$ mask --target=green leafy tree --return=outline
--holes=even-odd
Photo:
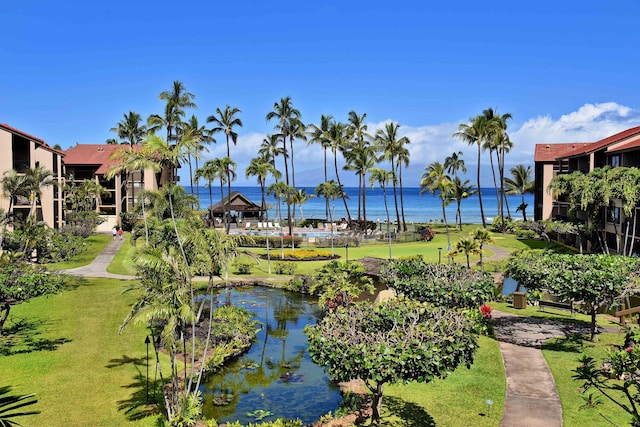
[[[349,150],[349,137],[348,126],[342,123],[333,121],[329,126],[328,135],[331,149],[334,159],[334,166],[337,184],[341,189],[342,186],[338,169],[338,151],[343,153]],[[341,197],[344,205],[348,220],[351,221],[351,215],[348,207],[346,194],[342,193]]]
[[[376,132],[375,137],[376,143],[382,153],[382,159],[390,161],[391,169],[398,179],[393,181],[393,190],[396,215],[398,225],[396,230],[400,232],[401,223],[398,199],[398,195],[397,188],[399,183],[401,186],[401,164],[408,165],[409,155],[405,145],[411,143],[407,137],[399,137],[398,132],[400,125],[394,122],[385,123],[384,129],[380,129]]]
[[[333,223],[332,213],[335,207],[335,199],[339,197],[344,197],[344,192],[340,184],[335,181],[331,180],[326,182],[325,182],[318,185],[315,190],[315,194],[319,197],[323,197],[330,201],[331,206],[329,212],[329,222]],[[331,240],[332,256],[335,256],[334,250],[333,227],[331,227]]]
[[[452,186],[450,195],[451,199],[456,201],[456,222],[459,226],[460,231],[462,231],[461,202],[465,199],[477,193],[478,191],[473,184],[469,184],[469,180],[462,181],[459,177],[455,177],[452,181]]]
[[[321,115],[319,126],[314,124],[309,125],[308,130],[309,137],[308,144],[315,144],[320,145],[323,150],[324,164],[324,182],[328,181],[327,160],[327,150],[331,148],[331,141],[328,135],[329,128],[333,119],[332,115]],[[329,213],[329,204],[327,198],[325,205],[325,215],[328,219]]]
[[[386,195],[386,190],[388,183],[394,181],[395,177],[393,171],[386,170],[378,168],[374,168],[369,172],[371,172],[369,181],[372,188],[376,182],[378,183],[383,192],[383,198],[385,209],[386,215],[387,231],[387,235],[389,250],[389,259],[393,258],[392,257],[392,253],[391,236],[389,228],[390,224],[390,218]]]
[[[318,270],[315,276],[316,280],[310,287],[310,293],[320,295],[319,301],[319,305],[325,309],[335,309],[339,307],[346,307],[356,298],[366,291],[372,295],[375,289],[372,283],[372,279],[365,275],[365,270],[363,264],[358,262],[342,263],[334,260],[326,264]]]
[[[524,286],[528,290],[546,290],[562,299],[574,301],[581,301],[591,316],[591,339],[595,341],[597,332],[596,315],[599,309],[611,305],[624,294],[635,292],[637,273],[640,268],[640,260],[630,257],[602,255],[571,255],[543,253],[532,251],[518,252],[509,259],[507,271],[520,286]]]
[[[489,244],[494,242],[492,234],[488,230],[480,228],[477,228],[471,235],[472,239],[477,242],[478,246],[478,253],[480,256],[480,264],[484,272],[483,253],[483,249],[485,244]]]
[[[59,274],[50,273],[42,267],[27,262],[22,253],[13,253],[6,251],[0,256],[0,335],[2,335],[4,326],[9,316],[12,307],[37,296],[53,294],[61,290],[65,285],[66,281],[64,276]]]
[[[345,308],[327,313],[319,323],[305,328],[309,341],[309,352],[314,362],[327,368],[328,375],[336,381],[363,380],[372,394],[372,425],[379,425],[384,385],[409,381],[428,382],[435,378],[444,378],[460,365],[471,365],[477,345],[477,339],[471,322],[463,315],[447,309],[430,307],[416,302],[392,299],[375,306],[367,303],[351,305]]]
[[[399,294],[404,294],[406,297],[438,306],[461,309],[476,309],[484,303],[493,299],[493,293],[495,286],[493,279],[489,274],[472,270],[456,264],[449,265],[441,264],[428,264],[420,257],[393,260],[381,268],[381,279]]]

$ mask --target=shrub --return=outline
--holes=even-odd
[[[309,293],[311,286],[315,283],[315,278],[310,275],[305,275],[297,274],[291,279],[290,279],[285,288],[290,291],[302,293]]]
[[[275,236],[253,235],[251,242],[241,242],[239,246],[250,247],[257,247],[266,248],[266,243],[268,237],[269,240],[269,248],[283,248],[291,247],[291,236],[283,236],[285,237]],[[299,247],[302,241],[302,237],[296,236],[294,239],[294,247]]]
[[[250,274],[253,263],[248,261],[238,261],[234,263],[235,268],[236,267],[238,275],[239,274]]]
[[[361,238],[356,236],[349,236],[337,234],[333,236],[333,245],[336,247],[346,247],[347,245],[351,247],[359,247],[361,242]],[[315,247],[321,247],[325,248],[327,247],[331,247],[331,242],[332,236],[317,238],[314,244]]]
[[[297,265],[292,263],[286,262],[275,262],[273,267],[274,269],[275,274],[284,275],[290,275],[294,274],[297,267]]]
[[[284,253],[284,257],[287,259],[303,260],[318,259],[322,259],[331,258],[331,253],[327,251],[311,250],[299,250],[295,251],[285,250]]]
[[[419,226],[416,231],[420,236],[419,240],[431,241],[435,236],[436,234],[434,230],[431,227],[427,226]]]

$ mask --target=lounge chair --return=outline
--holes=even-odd
[[[274,226],[272,222],[268,222],[268,228],[274,228]]]
[[[250,229],[251,227],[251,222],[246,222],[245,225],[245,229]]]
[[[258,222],[258,229],[262,229],[263,227],[263,222]]]
[[[282,226],[278,223],[274,223],[273,226],[275,229],[280,229],[281,227]]]

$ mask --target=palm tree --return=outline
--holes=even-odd
[[[123,114],[123,120],[117,123],[116,127],[110,129],[110,131],[116,133],[119,139],[132,146],[141,144],[148,133],[147,126],[143,124],[140,114],[131,111],[127,114]]]
[[[274,103],[274,110],[268,113],[266,117],[267,123],[275,118],[276,122],[275,128],[279,131],[279,135],[282,139],[284,163],[285,167],[285,181],[288,187],[290,184],[288,162],[287,163],[288,153],[286,143],[288,138],[294,133],[293,128],[297,127],[295,123],[300,119],[300,112],[292,106],[292,102],[290,97],[281,98],[280,103]],[[293,231],[293,227],[291,213],[291,202],[289,193],[286,193],[286,200],[288,212],[288,222],[289,234],[292,235]]]
[[[482,112],[488,122],[491,123],[489,134],[483,145],[483,149],[489,149],[490,162],[498,202],[498,211],[504,224],[504,218],[503,200],[504,192],[504,153],[509,150],[511,144],[507,132],[507,121],[513,117],[508,113],[499,116],[491,107]],[[495,151],[499,171],[500,185],[497,185],[493,160],[493,154]]]
[[[517,210],[522,211],[524,221],[527,221],[526,212],[527,205],[524,198],[525,193],[533,193],[535,189],[535,181],[531,179],[532,171],[530,166],[525,167],[524,165],[520,164],[510,169],[513,179],[509,178],[505,178],[505,182],[507,189],[506,194],[511,195],[521,194],[522,202]]]
[[[351,147],[351,151],[347,157],[347,165],[355,156],[349,155],[354,151],[362,151],[368,144],[370,137],[367,133],[368,126],[364,122],[367,114],[358,115],[355,111],[350,111],[348,115],[349,126],[348,131],[350,135]],[[364,198],[362,191],[366,191],[366,176],[358,173],[359,177],[358,196],[358,220],[361,220],[361,198]],[[358,171],[358,169],[351,169]]]
[[[37,205],[41,204],[42,192],[43,188],[48,187],[53,185],[57,185],[54,174],[50,171],[41,166],[36,166],[38,167],[28,169],[26,173],[26,180],[28,184],[29,194],[29,198],[31,202],[31,207],[27,218],[37,219]]]
[[[453,185],[450,178],[446,173],[445,167],[439,162],[434,162],[427,166],[424,173],[421,176],[420,187],[421,185],[421,194],[428,191],[433,195],[438,191],[440,200],[441,200],[444,224],[447,233],[448,249],[451,252],[451,243],[446,214],[446,206],[451,200],[450,196]]]
[[[196,115],[192,115],[188,122],[183,124],[185,131],[190,133],[194,141],[193,147],[188,153],[189,169],[191,193],[194,194],[193,182],[194,178],[191,159],[195,158],[195,167],[197,170],[199,166],[198,161],[203,151],[208,151],[207,144],[214,143],[217,141],[213,138],[211,131],[204,126],[200,126]],[[199,179],[196,177],[196,187],[199,187]]]
[[[495,123],[487,119],[486,115],[479,115],[471,119],[469,124],[460,124],[458,127],[458,131],[453,134],[453,136],[460,139],[464,142],[470,145],[476,145],[478,154],[477,157],[477,183],[480,211],[482,219],[483,228],[486,228],[486,222],[483,205],[480,178],[481,153],[484,143],[490,136]]]
[[[236,179],[235,167],[238,165],[229,157],[224,157],[222,158],[217,158],[213,160],[214,164],[215,174],[219,180],[220,184],[220,194],[223,211],[223,216],[225,220],[228,227],[228,216],[230,216],[230,212],[227,212],[226,206],[230,200],[230,194],[226,195],[229,200],[225,201],[224,197],[223,188],[224,184],[228,182],[229,179]]]
[[[266,180],[269,175],[279,175],[279,171],[276,170],[270,162],[266,161],[263,158],[257,157],[252,159],[245,172],[246,177],[256,176],[261,189],[261,206],[265,213],[267,223],[269,220],[268,215],[268,211],[265,199],[265,190]],[[265,237],[267,250],[268,270],[269,274],[271,274],[270,254],[268,231],[265,227]]]
[[[340,197],[344,194],[342,187],[335,181],[331,180],[325,182],[318,185],[315,190],[315,194],[319,197],[323,197],[330,200],[332,205],[329,211],[329,223],[332,224],[333,222],[332,216],[332,212],[335,207],[335,198]],[[331,244],[332,256],[335,256],[334,250],[334,246],[333,231],[334,227],[331,227]]]
[[[334,165],[337,183],[340,188],[342,188],[338,170],[337,153],[339,151],[343,152],[347,150],[348,144],[348,134],[346,125],[333,121],[329,127],[328,136],[331,146],[331,150],[334,156]],[[346,200],[346,195],[342,192],[343,196],[342,198],[349,223],[351,221],[351,217]]]
[[[394,122],[385,123],[384,129],[379,129],[376,133],[375,139],[382,152],[382,159],[389,160],[391,165],[391,169],[395,174],[398,169],[397,165],[400,148],[405,144],[409,142],[408,139],[401,141],[399,140],[403,139],[398,137],[399,124]],[[394,201],[398,226],[396,231],[400,231],[401,223],[398,201],[397,194],[397,186],[394,179],[393,185]]]
[[[17,173],[19,172],[13,169],[4,173],[3,177],[0,181],[0,185],[2,190],[2,195],[9,200],[8,208],[5,216],[2,220],[3,225],[2,236],[0,236],[0,248],[2,248],[4,237],[8,223],[13,220],[13,206],[17,196],[28,197],[29,193],[28,183],[26,175]]]
[[[216,108],[216,115],[212,115],[207,118],[207,122],[213,122],[216,126],[211,130],[213,134],[221,132],[225,133],[227,152],[227,156],[230,160],[230,139],[236,146],[238,135],[234,130],[234,127],[242,127],[243,125],[241,119],[235,116],[242,111],[236,107],[232,108],[227,104],[223,112],[220,108]],[[227,180],[227,190],[228,202],[230,202],[230,189],[231,177],[228,173]],[[226,231],[229,232],[230,227],[229,218],[226,216]]]
[[[449,173],[453,173],[454,178],[458,176],[458,171],[462,171],[464,173],[468,172],[464,161],[461,157],[463,153],[461,151],[458,151],[451,154],[453,155],[445,157],[444,166],[448,174]]]
[[[347,163],[344,168],[347,170],[354,170],[359,177],[359,183],[366,184],[366,173],[375,165],[378,160],[373,147],[369,146],[364,146],[362,147],[354,147],[346,156]],[[359,191],[362,195],[363,214],[365,234],[367,233],[366,199],[366,185]]]
[[[309,126],[309,130],[310,138],[307,144],[317,144],[321,146],[323,150],[324,160],[324,181],[328,181],[327,164],[327,149],[331,147],[331,142],[328,136],[328,131],[333,117],[330,115],[321,115],[320,122],[320,127],[313,124]],[[325,201],[325,217],[328,217],[329,207],[328,198]]]
[[[393,181],[395,178],[393,171],[386,170],[378,168],[372,168],[369,180],[372,189],[374,187],[374,183],[378,183],[383,192],[383,197],[386,215],[387,229],[388,242],[389,248],[389,259],[391,259],[392,255],[391,234],[389,229],[390,221],[389,211],[387,201],[386,194],[386,190],[388,183]]]
[[[455,252],[461,252],[465,254],[466,258],[466,265],[470,270],[470,255],[474,255],[480,252],[479,246],[477,241],[471,238],[462,238],[456,243]]]
[[[399,147],[397,151],[396,166],[398,179],[398,183],[400,198],[400,205],[403,231],[407,232],[407,228],[404,209],[403,191],[402,170],[403,166],[408,167],[410,160],[410,155],[409,150],[404,146],[410,143],[409,137],[403,137],[398,140]]]
[[[480,264],[483,272],[484,271],[483,256],[483,245],[493,243],[493,236],[489,231],[485,229],[477,228],[471,235],[473,239],[478,245],[478,252],[480,256]]]
[[[456,201],[457,205],[456,214],[456,224],[459,225],[460,230],[462,231],[461,206],[461,201],[466,198],[477,193],[477,189],[475,189],[473,184],[469,184],[469,180],[462,181],[459,177],[455,177],[452,182],[452,188],[451,195],[452,199]]]
[[[278,222],[282,222],[281,215],[280,201],[282,197],[288,197],[291,192],[291,188],[285,182],[279,181],[281,182],[276,181],[276,182],[270,185],[267,190],[267,195],[273,195],[276,199],[276,215],[278,219]],[[281,239],[281,258],[284,259],[284,241],[282,232],[280,233]]]
[[[125,146],[113,152],[108,158],[113,164],[106,175],[106,179],[111,179],[115,176],[126,170],[131,178],[132,186],[132,206],[134,206],[135,200],[133,197],[134,192],[133,181],[133,173],[139,170],[142,174],[144,170],[148,168],[156,172],[161,170],[160,164],[153,159],[154,155],[146,152],[144,149],[135,149],[130,146]],[[140,205],[142,209],[142,214],[145,230],[145,243],[149,244],[149,233],[145,209],[145,201],[143,196]]]
[[[279,134],[267,134],[263,140],[259,149],[258,154],[264,158],[269,160],[272,164],[274,169],[276,169],[276,164],[275,160],[277,156],[283,154],[283,149],[279,145]]]
[[[304,204],[310,199],[314,197],[314,194],[309,194],[303,189],[298,189],[293,191],[291,198],[294,205],[298,205],[300,210],[301,220],[304,220],[304,216],[302,206]]]
[[[212,185],[213,181],[218,178],[216,165],[215,160],[207,160],[201,168],[197,168],[195,172],[195,178],[197,179],[204,178],[207,182],[206,186],[208,187],[209,191],[209,208],[210,220],[213,221],[213,216],[211,210],[213,206]]]

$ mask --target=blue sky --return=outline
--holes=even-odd
[[[640,33],[637,29],[640,3],[634,0],[606,1],[471,2],[371,1],[250,1],[216,2],[207,1],[3,2],[0,11],[0,121],[66,148],[78,143],[100,143],[113,136],[109,131],[130,109],[144,116],[163,112],[159,93],[170,88],[174,80],[180,80],[195,96],[199,109],[187,112],[198,116],[201,123],[218,108],[229,104],[241,109],[244,126],[232,155],[238,164],[238,184],[246,183],[242,171],[271,127],[264,118],[282,96],[291,96],[305,123],[317,123],[321,113],[345,121],[350,110],[366,114],[371,132],[390,119],[399,122],[411,142],[411,164],[406,185],[418,185],[418,177],[428,163],[442,160],[455,150],[462,150],[468,167],[475,168],[475,150],[451,138],[457,126],[489,106],[514,115],[509,131],[515,146],[506,165],[532,164],[534,143],[593,141],[640,123],[639,89]],[[321,152],[301,145],[296,154],[296,183],[314,185],[321,180]],[[222,155],[224,143],[217,143],[206,156]]]

